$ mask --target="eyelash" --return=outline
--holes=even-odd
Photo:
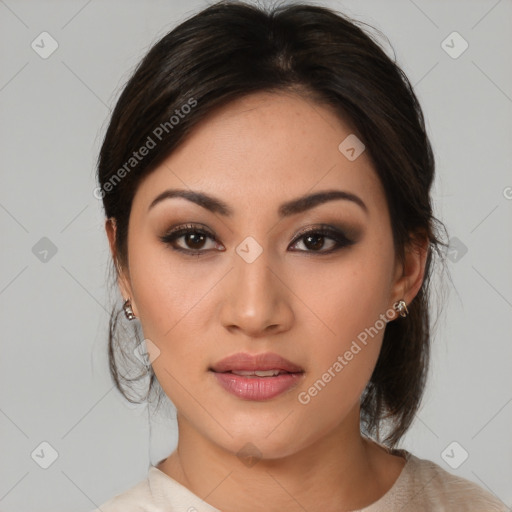
[[[355,242],[346,237],[344,233],[327,225],[320,225],[320,226],[304,230],[298,233],[292,243],[293,246],[302,239],[309,235],[319,235],[332,240],[337,243],[334,247],[326,251],[302,250],[297,250],[300,252],[324,255],[333,253],[343,248],[354,244]],[[199,227],[190,224],[176,227],[160,238],[163,243],[170,246],[173,250],[184,253],[191,256],[200,256],[205,253],[209,252],[212,250],[199,250],[195,251],[174,246],[176,240],[188,234],[196,234],[203,235],[217,242],[214,234],[209,231]]]

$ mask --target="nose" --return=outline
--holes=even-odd
[[[269,258],[269,251],[264,250],[254,261],[248,262],[235,251],[233,257],[234,269],[230,272],[223,290],[221,316],[222,325],[231,332],[239,331],[252,338],[262,337],[288,330],[292,324],[294,315],[290,302],[292,294],[286,283],[287,279],[279,264]]]

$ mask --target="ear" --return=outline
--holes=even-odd
[[[133,294],[127,269],[123,268],[119,261],[115,244],[116,238],[116,218],[112,217],[106,219],[105,228],[109,244],[112,257],[116,267],[118,283],[119,288],[124,300],[130,297],[131,301],[132,309],[134,312],[135,316],[138,316],[134,302]]]
[[[394,283],[392,290],[392,305],[397,301],[404,300],[407,306],[411,303],[417,294],[421,287],[424,279],[426,262],[429,249],[429,238],[424,232],[419,232],[411,236],[411,240],[405,247],[404,263],[398,260],[395,269]]]

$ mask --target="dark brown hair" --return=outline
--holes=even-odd
[[[409,317],[388,323],[376,367],[361,398],[361,429],[368,435],[381,439],[382,427],[391,429],[383,442],[393,447],[408,429],[421,402],[429,366],[431,330],[429,311],[429,291],[432,257],[436,254],[444,262],[441,246],[447,247],[439,236],[438,225],[444,227],[433,215],[430,194],[434,173],[434,160],[421,109],[409,81],[393,59],[387,56],[374,37],[360,28],[362,24],[328,8],[297,3],[264,8],[235,1],[221,1],[184,21],[155,44],[139,64],[124,88],[113,111],[98,159],[98,192],[102,199],[107,218],[114,218],[117,224],[116,257],[119,268],[128,268],[127,233],[132,201],[139,183],[191,133],[195,125],[220,106],[256,91],[294,92],[330,108],[353,127],[365,146],[384,188],[389,209],[396,253],[402,262],[407,244],[413,242],[412,235],[420,233],[430,241],[424,283],[409,307]],[[117,305],[111,314],[109,334],[109,358],[111,374],[117,388],[129,401],[137,403],[124,388],[143,378],[144,372],[131,379],[119,371],[116,352],[129,359],[133,349],[127,350],[130,336],[120,340],[116,336],[120,311]],[[151,369],[145,399],[159,386]],[[133,156],[142,146],[150,149],[143,155]],[[140,343],[140,331],[135,327],[135,337]],[[160,387],[159,402],[163,392]]]

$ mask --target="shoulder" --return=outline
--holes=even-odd
[[[185,487],[153,465],[148,470],[147,478],[122,493],[115,496],[96,509],[91,512],[160,512],[164,510],[168,512],[220,512],[205,502]]]
[[[462,505],[465,512],[509,512],[508,507],[494,495],[479,485],[467,479],[455,475],[447,471],[437,464],[429,460],[420,458],[407,451],[407,462],[404,468],[404,474],[400,476],[396,483],[397,487],[396,492],[401,498],[405,506],[405,510],[412,510],[417,511],[421,510],[452,511],[461,510]]]
[[[145,479],[122,493],[113,497],[92,512],[140,512],[148,510],[146,507],[152,503],[152,497],[149,486],[149,481]]]

